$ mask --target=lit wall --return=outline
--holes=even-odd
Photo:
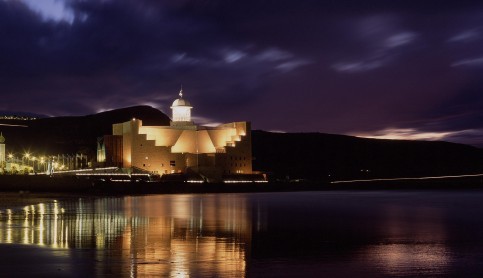
[[[142,126],[142,121],[136,120],[139,124],[139,134],[145,134],[148,141],[149,140],[154,140],[156,146],[162,146],[173,147],[171,152],[190,153],[216,153],[216,150],[229,146],[234,146],[247,133],[247,126],[245,122],[237,122],[218,126],[220,127],[209,128],[205,127],[194,129],[195,126],[188,126],[184,129],[179,127],[153,126]]]
[[[178,106],[176,107],[172,107],[172,117],[174,122],[190,122],[191,120],[191,106]]]
[[[135,167],[155,173],[161,174],[185,172],[189,167],[198,172],[204,171],[208,173],[221,173],[219,174],[252,173],[250,125],[246,122],[238,122],[226,124],[216,127],[198,127],[193,125],[179,126],[143,126],[141,120],[134,119],[128,122],[113,125],[113,135],[121,135],[123,144],[123,168]],[[217,172],[209,168],[218,168]]]

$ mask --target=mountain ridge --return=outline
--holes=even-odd
[[[253,152],[255,157],[254,168],[270,173],[277,179],[305,179],[328,180],[406,177],[415,177],[439,175],[480,173],[483,169],[483,150],[473,146],[441,141],[424,141],[363,138],[351,136],[320,133],[272,133],[255,129],[252,133]]]

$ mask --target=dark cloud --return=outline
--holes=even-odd
[[[354,134],[381,134],[388,130],[409,130],[422,133],[439,133],[449,140],[479,144],[481,126],[483,53],[483,4],[478,1],[396,1],[376,0],[364,1],[268,0],[262,1],[208,0],[163,1],[145,0],[102,1],[96,0],[66,0],[55,3],[57,9],[35,6],[28,0],[0,0],[0,88],[2,99],[0,110],[26,111],[52,115],[76,115],[140,104],[149,104],[168,112],[170,104],[182,83],[186,96],[195,106],[194,114],[204,121],[222,122],[234,120],[252,120],[254,127],[267,130],[308,131]]]

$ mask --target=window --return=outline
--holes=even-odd
[[[174,167],[175,165],[176,167],[176,162],[173,160],[170,161],[170,166]]]

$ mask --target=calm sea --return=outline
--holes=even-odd
[[[0,198],[0,271],[2,277],[43,276],[70,277],[128,277],[147,276],[172,277],[304,277],[461,276],[483,276],[483,191],[380,191],[358,192],[341,191],[336,192],[261,193],[245,194],[190,194],[116,197],[62,197],[56,198],[7,194]]]

